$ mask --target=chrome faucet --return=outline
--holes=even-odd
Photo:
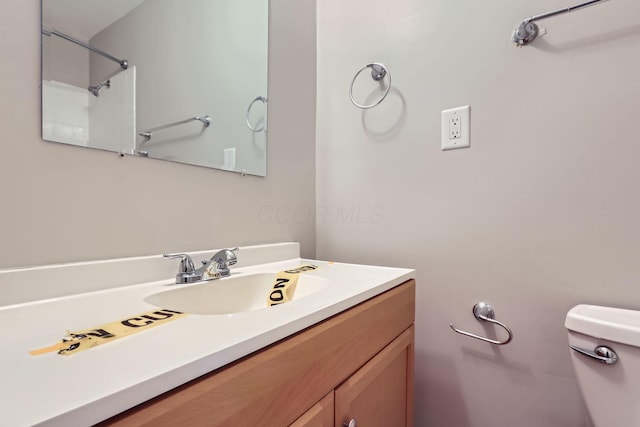
[[[178,273],[176,275],[176,284],[184,284],[207,280],[213,280],[228,276],[231,274],[229,266],[236,264],[237,260],[236,252],[239,248],[232,249],[223,249],[214,254],[208,261],[202,261],[202,266],[196,270],[192,258],[187,254],[182,253],[170,254],[164,254],[163,256],[169,259],[180,258],[181,260]]]

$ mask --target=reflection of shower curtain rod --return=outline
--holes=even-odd
[[[123,69],[128,69],[128,60],[121,60],[113,56],[90,45],[76,39],[70,36],[60,32],[56,30],[48,30],[42,29],[42,34],[48,36],[55,35],[64,39],[71,42],[83,47],[109,59],[120,64]]]

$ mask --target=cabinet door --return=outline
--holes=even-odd
[[[348,425],[351,420],[356,420],[358,427],[413,427],[413,359],[414,327],[412,326],[399,336],[359,370],[335,390],[335,426],[340,427]]]
[[[334,421],[334,392],[332,391],[294,422],[289,427],[333,427]]]

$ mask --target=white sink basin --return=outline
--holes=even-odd
[[[145,298],[146,302],[162,308],[193,314],[218,315],[245,312],[274,307],[267,307],[267,299],[273,287],[276,273],[258,273],[254,274],[240,274],[225,278],[192,285],[175,285],[174,289],[150,295]],[[288,304],[328,287],[329,280],[309,275],[301,274],[293,298]]]

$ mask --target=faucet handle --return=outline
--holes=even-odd
[[[182,253],[175,253],[173,254],[164,254],[163,257],[169,259],[173,259],[180,258],[181,260],[179,269],[179,273],[192,273],[196,270],[192,258],[188,254]]]
[[[222,262],[232,265],[237,262],[237,258],[235,252],[239,251],[238,247],[231,249],[222,249],[215,253],[210,259],[210,261],[214,261],[219,263]]]
[[[227,260],[228,258],[228,265],[232,265],[236,264],[237,260],[236,252],[239,251],[239,247],[235,247],[237,248],[229,249],[228,248],[228,252],[231,253],[226,255],[228,255]]]
[[[236,254],[234,253],[240,249],[236,247],[237,248],[231,249],[224,249],[220,250],[211,257],[209,261],[212,265],[211,267],[207,267],[207,269],[213,268],[213,271],[221,277],[225,277],[230,275],[229,266],[236,264],[237,260]]]

